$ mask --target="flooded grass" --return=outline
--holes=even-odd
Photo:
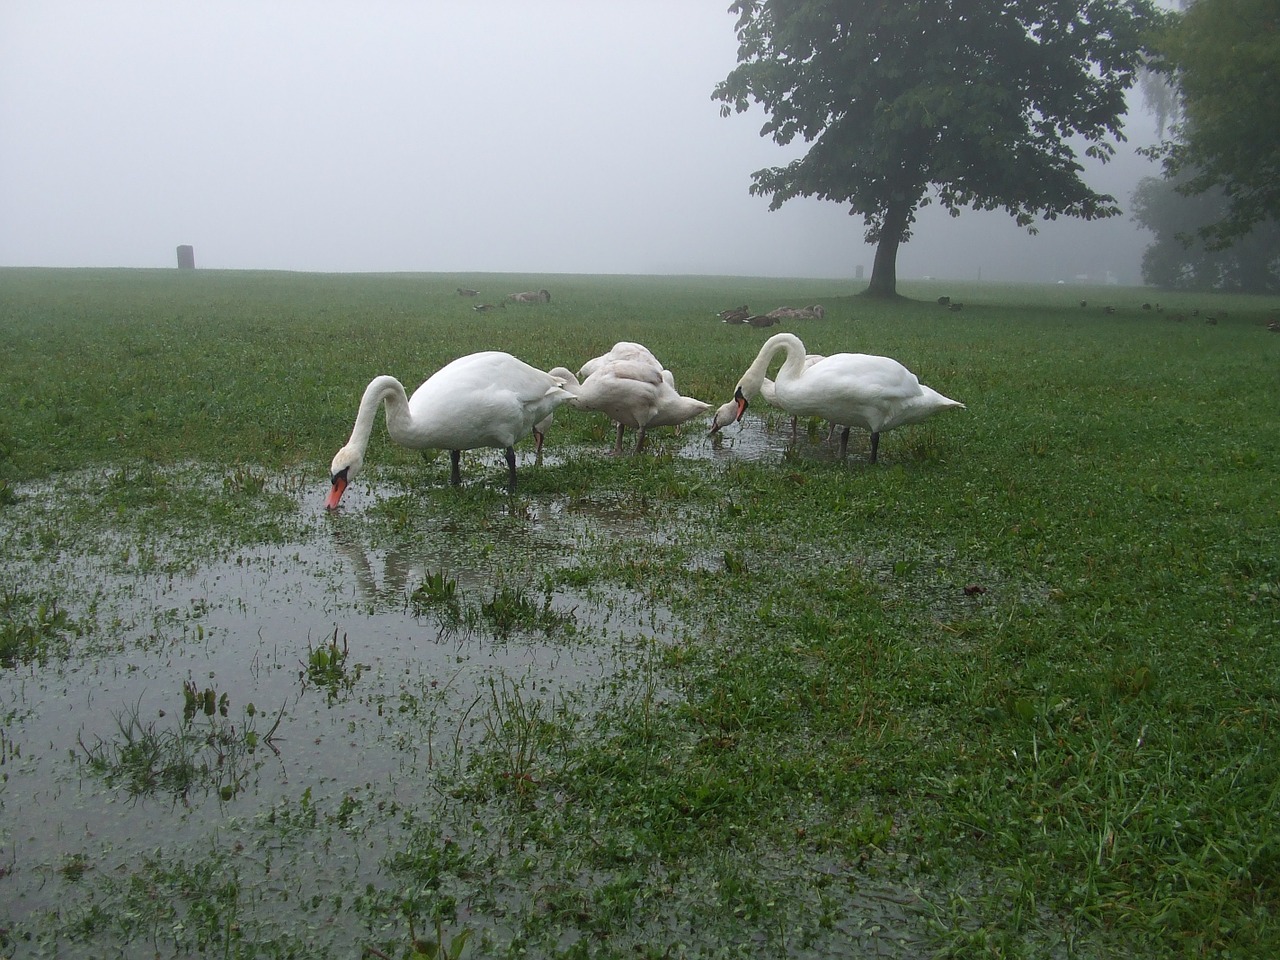
[[[536,957],[1271,955],[1276,941],[1278,566],[1271,478],[1280,459],[1263,304],[1232,300],[1228,319],[1192,330],[1142,313],[1143,291],[1090,291],[1134,301],[1105,319],[1081,314],[1076,292],[921,287],[922,302],[883,306],[785,281],[560,277],[548,309],[478,322],[452,290],[464,279],[13,271],[0,289],[0,318],[9,348],[0,367],[0,783],[0,953],[7,956]],[[376,430],[367,467],[336,514],[322,511],[326,465],[371,374],[428,372],[455,353],[499,346],[544,366],[577,364],[621,339],[646,340],[691,395],[724,400],[763,338],[706,319],[749,297],[825,303],[829,319],[802,331],[811,350],[864,349],[901,357],[969,410],[886,435],[874,468],[857,433],[841,463],[817,421],[797,425],[761,404],[727,432],[658,431],[643,456],[608,457],[610,426],[575,410],[558,415],[541,460],[522,447],[514,496],[496,452],[466,454],[461,488],[448,486],[448,463],[394,447]],[[963,317],[934,310],[937,293],[964,294]]]
[[[471,562],[448,549],[373,549],[346,517],[327,517],[312,509],[313,490],[298,502],[297,541],[239,549],[199,561],[200,547],[181,546],[177,564],[149,534],[143,551],[103,532],[72,553],[64,530],[57,562],[10,565],[13,583],[40,582],[49,599],[40,602],[10,586],[4,608],[9,633],[19,638],[0,681],[6,736],[3,799],[6,809],[27,811],[7,837],[9,918],[26,941],[66,955],[78,937],[44,928],[41,919],[93,912],[147,877],[134,872],[150,858],[204,860],[209,851],[277,843],[261,836],[266,824],[300,819],[326,849],[350,832],[393,830],[409,814],[435,820],[434,808],[460,792],[484,803],[533,791],[584,728],[602,722],[600,699],[666,696],[652,665],[679,630],[669,613],[646,599],[615,588],[581,591],[557,585],[548,568],[542,589],[527,588],[525,572],[484,560],[504,547],[537,556],[529,541],[552,534],[570,559],[576,545],[553,523],[529,524],[518,544],[492,544]],[[75,512],[70,502],[101,487],[100,477],[88,475],[28,489],[6,515],[16,529]],[[354,874],[309,861],[315,850],[277,851],[272,856],[283,865],[303,856],[308,887],[339,890],[380,873],[376,857]],[[175,492],[207,486],[207,476],[189,469],[159,472],[153,481]],[[326,919],[339,952],[360,946],[360,921]],[[93,927],[84,949],[129,932]],[[288,488],[291,481],[260,474],[263,487]],[[483,816],[485,829],[499,830],[502,816]],[[259,910],[271,909],[234,910],[242,926]]]

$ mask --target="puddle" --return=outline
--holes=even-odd
[[[477,932],[479,955],[513,954],[545,924],[545,891],[561,884],[586,896],[620,881],[620,870],[595,863],[594,845],[627,842],[626,836],[558,836],[558,817],[575,803],[555,786],[567,745],[610,733],[609,718],[649,716],[648,706],[670,699],[658,664],[691,630],[660,603],[592,576],[593,562],[682,544],[669,513],[609,492],[477,500],[446,517],[422,510],[418,477],[381,483],[376,469],[360,479],[335,515],[323,511],[323,478],[245,477],[288,505],[273,545],[234,546],[235,527],[197,526],[230,498],[183,500],[210,480],[191,467],[153,478],[161,508],[118,529],[75,528],[76,504],[99,504],[113,476],[65,477],[6,506],[0,544],[11,559],[0,574],[0,600],[54,637],[47,651],[0,668],[0,953],[17,956],[188,955],[354,956],[376,943],[407,956],[405,915],[458,910],[450,934]],[[683,865],[646,926],[622,934],[675,940],[724,904],[717,889],[730,866],[745,889],[804,891],[781,908],[805,917],[837,897],[854,924],[880,927],[918,927],[916,904],[891,884],[869,887],[833,863],[830,891],[811,860],[774,859],[745,847]],[[826,438],[804,430],[793,453],[789,421],[780,418],[682,439],[679,457],[708,460],[824,456]],[[477,483],[482,470],[501,478],[500,463],[476,459],[463,473]],[[545,934],[559,955],[586,933]],[[686,561],[711,573],[726,562],[718,553]],[[832,938],[861,944],[859,929],[832,927]],[[801,956],[827,955],[822,939]],[[172,515],[197,517],[186,531]],[[445,869],[451,857],[476,866]],[[152,501],[130,489],[143,512]]]
[[[687,459],[721,461],[764,461],[779,460],[792,456],[833,461],[837,459],[839,438],[829,439],[826,426],[813,419],[799,423],[796,441],[792,440],[790,417],[772,413],[765,416],[749,414],[741,421],[724,428],[716,434],[707,435],[698,442],[686,442],[679,452],[680,456]],[[866,433],[853,430],[849,442],[849,457],[852,461],[860,455],[859,442],[866,443]]]
[[[181,573],[122,569],[119,550],[97,544],[80,555],[63,551],[55,563],[13,560],[2,585],[12,599],[33,590],[55,594],[68,621],[69,651],[0,668],[0,858],[1,928],[65,906],[67,864],[82,863],[99,873],[124,870],[154,851],[198,851],[304,798],[318,809],[335,809],[358,796],[377,796],[377,804],[410,807],[444,777],[458,777],[485,750],[501,750],[503,731],[513,718],[539,716],[568,724],[589,721],[609,696],[663,696],[654,679],[653,658],[681,629],[668,611],[625,589],[556,587],[544,571],[574,563],[575,545],[592,532],[625,530],[634,518],[601,516],[600,503],[559,501],[528,506],[520,529],[545,576],[539,579],[473,554],[477,545],[429,535],[390,547],[370,543],[369,525],[349,516],[324,516],[319,487],[295,492],[305,536],[290,544],[240,549]],[[313,862],[309,884],[339,888],[377,873],[376,857],[328,876]],[[6,508],[8,518],[57,514],[60,492],[50,489]],[[349,494],[347,512],[365,510],[388,492],[364,482]],[[154,752],[141,771],[125,762],[146,749]]]

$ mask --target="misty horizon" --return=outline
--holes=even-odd
[[[197,268],[355,272],[665,274],[847,278],[870,273],[874,249],[863,242],[863,221],[840,204],[799,198],[770,213],[767,198],[750,196],[751,172],[802,156],[806,143],[781,147],[759,135],[763,110],[722,118],[710,92],[736,65],[735,20],[722,0],[699,6],[673,0],[597,7],[570,2],[455,4],[228,3],[207,7],[53,1],[0,8],[0,221],[0,265],[58,267],[174,267],[178,245],[192,245]],[[1090,222],[1060,217],[1032,236],[1004,213],[966,211],[954,219],[935,204],[924,209],[897,259],[900,278],[1141,283],[1139,265],[1150,235],[1126,217]],[[1135,150],[1155,140],[1154,122],[1138,111],[1111,164],[1086,163],[1085,181],[1126,208],[1137,181],[1160,171]]]

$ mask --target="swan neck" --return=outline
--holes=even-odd
[[[379,376],[370,382],[362,397],[348,445],[363,453],[369,442],[379,406],[385,401],[388,434],[395,440],[405,432],[409,421],[408,399],[403,385],[392,376]]]
[[[791,367],[790,375],[795,375],[803,370],[805,355],[805,348],[802,342],[792,334],[781,333],[773,336],[765,342],[756,358],[740,380],[738,386],[749,400],[759,394],[770,365],[777,353],[785,351],[787,355],[783,368]]]

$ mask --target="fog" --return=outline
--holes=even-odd
[[[804,144],[782,148],[760,135],[762,110],[722,119],[710,91],[735,66],[737,45],[727,0],[407,0],[191,3],[6,0],[0,7],[0,266],[174,267],[176,245],[192,244],[198,268],[376,271],[711,274],[840,278],[871,269],[873,249],[863,243],[863,222],[838,204],[797,199],[770,213],[767,198],[749,196],[750,173],[801,156]],[[935,206],[925,210],[898,259],[899,276],[1002,280],[1106,279],[1135,284],[1148,235],[1127,220],[1049,222],[1033,237],[1002,213],[967,212],[955,220]],[[1086,182],[1127,204],[1136,180],[1157,171],[1133,151],[1154,138],[1152,121],[1138,116],[1113,163],[1088,171]]]

